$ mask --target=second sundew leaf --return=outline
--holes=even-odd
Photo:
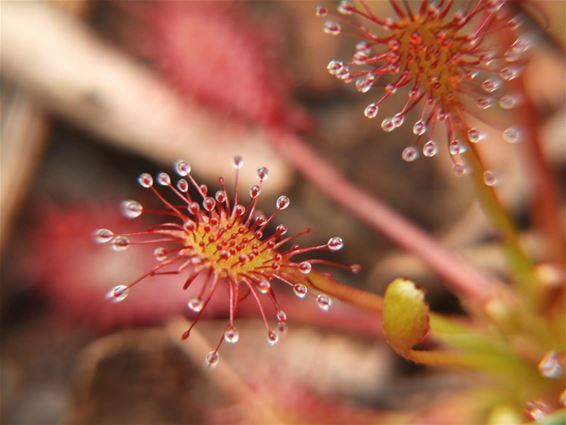
[[[418,287],[414,282],[401,278],[397,278],[388,287],[385,294],[383,306],[383,324],[386,337],[389,343],[396,352],[406,357],[410,357],[410,352],[413,346],[422,341],[429,331],[429,308],[425,301],[424,291]]]

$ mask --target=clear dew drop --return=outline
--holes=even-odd
[[[175,164],[175,169],[176,173],[182,177],[184,177],[191,173],[191,167],[187,161],[183,160],[178,160]]]
[[[509,66],[502,68],[499,73],[500,77],[504,80],[506,81],[510,81],[516,79],[520,74],[521,73],[520,68],[512,66]]]
[[[334,35],[338,35],[342,32],[342,28],[340,24],[334,21],[326,21],[323,26],[323,31],[327,34]]]
[[[439,149],[438,148],[438,144],[433,140],[429,140],[424,144],[423,149],[423,155],[426,157],[432,157],[438,154]]]
[[[317,17],[323,17],[328,15],[328,9],[325,7],[319,5],[319,6],[316,7],[316,11],[315,12]]]
[[[112,245],[112,249],[117,252],[123,251],[127,249],[129,247],[130,243],[129,239],[127,237],[123,236],[118,236],[113,239],[111,243]]]
[[[205,365],[209,368],[216,368],[219,363],[220,357],[218,352],[216,351],[211,351],[206,355],[205,360]]]
[[[394,115],[392,119],[392,122],[396,129],[402,126],[404,122],[404,115],[400,114],[402,113],[398,113]]]
[[[316,301],[319,308],[324,311],[328,311],[330,308],[332,303],[331,299],[327,296],[323,294],[319,294],[316,298]]]
[[[492,93],[499,89],[501,86],[501,81],[495,78],[488,78],[482,82],[481,86],[484,91],[488,93]]]
[[[264,182],[268,180],[269,176],[269,171],[266,167],[262,167],[257,170],[257,176],[260,182]]]
[[[413,129],[413,133],[418,136],[423,135],[427,130],[427,128],[425,123],[423,120],[419,120],[414,124]]]
[[[270,282],[266,279],[261,279],[257,284],[258,291],[263,294],[267,294],[269,291],[271,287],[271,286]]]
[[[215,198],[209,197],[208,196],[204,198],[203,203],[203,207],[206,211],[210,212],[211,211],[215,208],[216,204]]]
[[[490,187],[497,186],[499,183],[499,179],[497,175],[497,174],[490,170],[486,170],[483,174],[483,180],[485,185]]]
[[[449,151],[451,155],[456,156],[454,155],[459,155],[465,153],[467,149],[466,148],[459,140],[455,139],[449,142]]]
[[[368,41],[364,40],[360,41],[355,45],[355,50],[358,51],[365,51],[371,49],[371,45]]]
[[[184,193],[188,192],[189,187],[188,182],[184,179],[180,179],[177,183],[177,187],[179,191]]]
[[[344,245],[343,239],[340,237],[337,236],[330,238],[327,243],[328,248],[333,251],[337,251],[342,249]]]
[[[239,204],[238,204],[234,206],[233,212],[235,216],[241,216],[245,213],[246,209],[243,205]]]
[[[536,422],[541,421],[546,417],[550,409],[546,403],[539,401],[532,401],[527,403],[525,412],[529,418]]]
[[[118,303],[123,301],[127,298],[128,294],[128,287],[125,285],[115,285],[106,295],[106,299],[107,299],[114,303]]]
[[[419,154],[417,148],[414,146],[409,146],[404,148],[401,155],[402,159],[406,162],[413,162],[418,158]]]
[[[521,132],[518,128],[514,127],[509,127],[503,131],[503,139],[508,143],[513,144],[517,143],[521,141]]]
[[[257,185],[253,185],[250,189],[249,191],[250,197],[251,198],[253,199],[258,197],[259,196],[261,192],[261,188]]]
[[[189,300],[187,304],[188,308],[192,311],[197,313],[201,311],[203,307],[203,301],[199,298],[194,298],[190,300]]]
[[[244,163],[243,158],[240,156],[238,155],[234,157],[233,160],[232,164],[235,169],[240,169],[243,167]]]
[[[540,361],[537,366],[540,373],[543,376],[550,379],[559,379],[562,375],[562,368],[560,364],[558,352],[554,351],[550,351],[544,355],[544,356]]]
[[[341,0],[337,9],[340,14],[345,15],[351,15],[354,11],[354,7],[351,1],[349,0]]]
[[[96,243],[101,244],[108,243],[114,237],[114,233],[110,230],[105,228],[101,228],[96,230],[95,230],[93,234],[93,238]]]
[[[476,106],[481,109],[484,110],[488,109],[492,107],[494,102],[493,98],[489,97],[481,97],[476,100]]]
[[[153,186],[153,178],[150,174],[146,173],[142,173],[138,178],[138,182],[141,186],[145,188],[149,188]]]
[[[378,114],[379,110],[379,106],[375,103],[369,103],[364,110],[364,114],[366,118],[371,119],[375,118]]]
[[[287,323],[284,321],[279,321],[277,324],[277,330],[279,333],[280,334],[284,334],[287,332],[288,328]]]
[[[409,91],[408,95],[409,99],[410,99],[414,100],[418,98],[419,94],[419,89],[416,87],[415,87]]]
[[[453,165],[453,171],[456,176],[461,177],[468,174],[470,171],[469,167],[465,164],[461,163],[457,163]]]
[[[519,105],[520,103],[520,96],[516,95],[503,95],[499,100],[499,104],[502,109],[507,110],[513,109]]]
[[[485,134],[482,132],[474,128],[470,128],[467,133],[468,137],[468,140],[472,143],[477,143],[484,139],[485,139]]]
[[[301,284],[294,284],[293,287],[293,291],[296,296],[300,298],[304,298],[307,294],[308,293],[308,289],[305,285]]]
[[[120,207],[121,212],[124,217],[132,219],[140,216],[143,212],[143,206],[139,202],[132,200],[128,200],[121,202]]]
[[[396,127],[391,118],[386,118],[382,120],[381,126],[382,130],[386,132],[392,132]]]
[[[299,264],[299,268],[300,272],[304,274],[308,274],[312,271],[312,267],[311,263],[307,261],[304,261]]]
[[[160,172],[157,177],[157,181],[160,185],[164,186],[168,186],[171,184],[171,180],[170,175],[164,172]]]
[[[290,204],[290,198],[284,195],[280,195],[282,196],[279,196],[276,202],[276,208],[279,210],[284,210],[288,208]]]
[[[354,54],[352,58],[352,62],[356,65],[366,65],[370,57],[370,51],[368,50],[359,50],[354,53]]]
[[[222,190],[218,190],[215,194],[215,198],[218,203],[223,203],[225,202],[227,198],[227,194],[226,192]]]
[[[288,227],[283,224],[279,224],[276,228],[276,234],[281,236],[285,235],[288,231]],[[264,224],[266,220],[264,216],[264,220],[262,224]]]
[[[520,55],[525,53],[529,50],[530,46],[530,41],[523,37],[516,40],[515,40],[510,49],[513,53]]]
[[[343,62],[335,60],[332,60],[328,63],[327,68],[328,72],[332,75],[336,75],[344,66]]]
[[[352,81],[352,77],[348,66],[343,66],[335,75],[338,79],[343,81],[347,83],[349,83]]]
[[[283,310],[279,310],[276,315],[278,320],[278,321],[283,322],[287,320],[287,316],[285,312]]]
[[[270,330],[267,335],[267,340],[270,345],[274,346],[279,341],[279,337],[277,333],[272,330]]]
[[[239,340],[239,331],[234,326],[228,325],[224,333],[224,339],[227,343],[234,344],[238,342]]]
[[[372,87],[375,80],[375,76],[372,74],[368,74],[366,75],[361,77],[357,79],[356,78],[355,84],[356,90],[361,93],[367,93]]]
[[[167,256],[167,252],[165,248],[161,247],[157,247],[153,252],[153,254],[157,261],[161,262],[165,260]]]

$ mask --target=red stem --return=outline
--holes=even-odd
[[[352,185],[316,152],[295,135],[285,134],[277,134],[274,139],[277,148],[292,164],[325,194],[379,233],[385,236],[401,247],[417,256],[442,278],[447,286],[465,300],[482,304],[493,298],[509,292],[502,284],[488,278],[475,268],[436,242],[430,235],[401,216],[379,200],[370,196]]]

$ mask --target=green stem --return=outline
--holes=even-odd
[[[305,283],[310,286],[335,298],[365,310],[368,310],[377,313],[381,317],[383,306],[383,298],[379,295],[364,291],[341,283],[330,277],[314,270],[305,279]]]
[[[519,290],[524,296],[524,298],[531,307],[536,307],[539,303],[540,297],[539,288],[535,271],[532,261],[520,245],[518,234],[513,222],[505,210],[495,189],[485,183],[485,173],[487,170],[475,145],[468,144],[470,150],[466,157],[467,162],[471,170],[471,178],[473,182],[482,207],[491,223],[501,234],[504,252],[510,267],[514,275],[515,280]]]

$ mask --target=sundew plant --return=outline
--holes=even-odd
[[[275,345],[287,328],[287,316],[272,287],[286,285],[299,298],[312,297],[323,312],[330,310],[333,297],[374,314],[382,322],[385,339],[394,351],[407,360],[432,367],[453,369],[472,379],[462,393],[471,412],[465,423],[565,423],[566,305],[564,279],[564,240],[554,185],[544,158],[532,100],[525,89],[524,74],[537,39],[527,8],[535,7],[527,0],[389,0],[389,14],[381,17],[385,2],[343,0],[335,4],[321,4],[312,12],[322,19],[323,31],[330,36],[348,37],[352,44],[351,56],[329,58],[327,73],[373,99],[360,113],[376,124],[376,144],[381,132],[407,134],[412,142],[402,150],[402,161],[436,157],[445,149],[455,174],[470,181],[504,252],[509,273],[503,278],[489,276],[442,246],[438,241],[375,198],[370,197],[340,175],[295,133],[270,127],[276,149],[325,194],[377,232],[421,259],[458,298],[464,315],[457,319],[430,311],[425,294],[418,283],[401,276],[389,284],[383,296],[360,290],[316,269],[319,264],[357,273],[361,266],[331,261],[317,254],[342,250],[344,243],[337,235],[315,246],[302,247],[294,240],[310,231],[306,229],[289,236],[287,226],[278,223],[280,214],[291,205],[285,194],[276,199],[274,212],[267,216],[257,212],[258,198],[269,175],[268,168],[257,169],[258,184],[252,186],[245,200],[238,196],[238,178],[244,160],[235,156],[233,184],[220,178],[217,192],[195,181],[187,161],[176,162],[176,182],[168,173],[142,174],[137,182],[157,198],[161,208],[154,210],[132,200],[122,203],[122,213],[133,220],[148,213],[164,218],[159,224],[130,234],[104,228],[95,231],[95,239],[119,251],[132,247],[153,250],[157,265],[141,272],[139,279],[109,287],[108,302],[128,302],[127,295],[155,275],[176,274],[183,289],[198,287],[197,295],[185,301],[195,317],[181,336],[190,344],[190,333],[214,297],[225,298],[229,319],[224,332],[204,361],[211,368],[219,365],[221,343],[245,343],[235,323],[241,301],[250,296],[257,304],[268,344]],[[548,246],[547,258],[537,260],[522,246],[516,223],[500,200],[498,186],[502,184],[496,169],[489,169],[481,145],[494,142],[527,147],[536,159],[525,172],[535,174],[534,189],[542,195],[532,207],[534,227]],[[390,112],[386,104],[393,99],[401,99],[401,110]],[[492,140],[488,137],[487,127],[496,128],[502,137]],[[396,419],[397,423],[407,420],[407,414]]]

